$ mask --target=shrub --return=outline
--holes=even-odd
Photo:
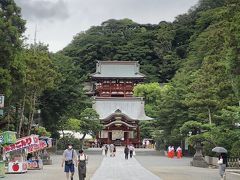
[[[230,152],[231,157],[240,157],[240,141],[238,141],[234,143]]]

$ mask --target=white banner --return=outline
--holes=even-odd
[[[0,95],[0,108],[3,108],[4,106],[4,96],[2,95]]]

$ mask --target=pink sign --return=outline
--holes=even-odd
[[[28,136],[17,140],[18,141],[14,144],[13,144],[3,147],[5,153],[6,153],[18,150],[29,147],[30,146],[34,145],[39,144],[39,139],[37,135],[30,135],[32,136]]]
[[[39,144],[32,145],[28,147],[27,146],[28,153],[30,153],[38,151],[43,149],[47,147],[47,145],[46,141],[40,140],[39,139]]]

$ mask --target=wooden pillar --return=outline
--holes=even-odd
[[[110,81],[109,88],[109,95],[111,98],[112,92],[112,80],[110,78],[109,83]]]
[[[140,140],[140,128],[138,123],[137,125],[137,139],[138,145],[139,147],[141,143]]]
[[[126,142],[128,146],[129,144],[129,132],[127,132],[127,141]]]
[[[99,139],[100,135],[98,135],[102,132],[100,131],[99,130],[96,134],[96,139]]]
[[[101,79],[100,81],[99,94],[100,98],[102,95],[103,82]]]
[[[126,97],[126,80],[124,80],[123,90],[124,94],[124,97]]]

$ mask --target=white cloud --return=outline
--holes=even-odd
[[[196,4],[198,0],[16,0],[17,4],[23,9],[23,16],[27,21],[27,28],[26,35],[30,35],[29,41],[32,41],[36,23],[38,27],[37,37],[39,41],[49,44],[50,50],[54,52],[60,50],[69,43],[70,43],[74,35],[95,25],[98,25],[109,19],[117,19],[128,18],[140,23],[152,23],[156,24],[163,20],[172,22],[177,15],[187,12],[190,7]]]

